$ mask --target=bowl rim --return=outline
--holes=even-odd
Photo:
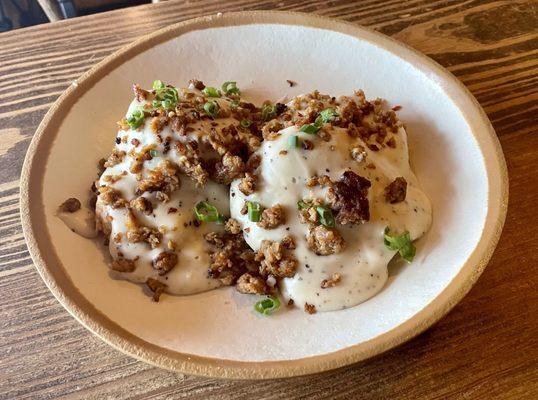
[[[48,111],[34,134],[25,158],[20,181],[20,205],[23,231],[34,265],[49,289],[67,311],[90,331],[118,350],[144,362],[173,371],[201,376],[240,379],[266,379],[290,377],[315,373],[337,368],[372,357],[395,347],[423,332],[445,315],[467,294],[485,268],[498,242],[506,216],[508,201],[508,173],[501,146],[488,118],[476,99],[458,79],[436,62],[408,46],[373,30],[347,22],[305,13],[276,11],[245,11],[221,13],[182,21],[144,36],[115,52],[97,64],[69,86]],[[191,31],[210,28],[253,24],[273,24],[325,29],[348,35],[384,49],[408,61],[417,61],[414,66],[438,77],[443,88],[469,104],[471,108],[459,109],[469,125],[482,153],[490,162],[486,167],[489,187],[486,219],[480,240],[455,277],[428,305],[398,326],[374,338],[334,352],[293,360],[247,362],[192,355],[170,350],[150,343],[132,334],[111,320],[93,306],[75,287],[49,243],[48,229],[43,229],[44,215],[42,208],[42,178],[48,152],[41,151],[53,142],[57,129],[79,96],[88,90],[106,74],[142,51]],[[484,153],[484,146],[488,146],[489,154]],[[482,133],[479,138],[476,133],[479,127]]]

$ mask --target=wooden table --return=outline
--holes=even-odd
[[[203,0],[199,1],[173,1],[130,9],[127,18],[122,10],[0,34],[0,399],[97,398],[124,399],[214,398],[293,399],[297,398],[434,399],[538,399],[538,216],[538,1],[436,0],[295,1]],[[504,232],[491,262],[469,295],[446,317],[422,335],[392,351],[366,362],[320,375],[277,381],[247,382],[219,380],[185,376],[151,367],[119,353],[86,331],[55,301],[34,269],[22,235],[18,205],[18,181],[25,151],[41,118],[70,82],[115,50],[145,34],[172,23],[200,15],[235,10],[276,9],[315,12],[365,25],[412,45],[448,68],[472,91],[487,112],[500,138],[510,172],[510,205]]]

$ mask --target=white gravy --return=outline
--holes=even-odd
[[[282,279],[280,286],[283,296],[302,308],[305,302],[314,305],[318,311],[336,310],[353,306],[367,300],[382,289],[387,279],[387,265],[395,253],[384,246],[383,235],[386,225],[396,232],[409,231],[412,239],[417,239],[427,231],[431,223],[431,204],[420,188],[416,178],[409,167],[406,131],[401,127],[396,137],[396,148],[384,148],[375,153],[366,148],[366,161],[359,163],[351,158],[349,151],[361,139],[351,139],[343,128],[332,128],[332,140],[326,143],[317,136],[300,132],[297,127],[292,126],[282,130],[276,140],[263,142],[259,152],[262,157],[259,176],[259,188],[253,195],[245,196],[238,188],[239,181],[233,181],[230,192],[231,216],[241,222],[244,228],[249,227],[250,231],[244,233],[245,240],[255,250],[259,248],[263,239],[279,241],[287,234],[292,234],[298,247],[293,251],[300,264],[294,277]],[[327,175],[336,182],[347,168],[371,181],[372,185],[368,194],[371,218],[369,222],[361,225],[346,225],[337,227],[348,245],[341,253],[320,257],[307,248],[306,237],[308,227],[299,220],[297,206],[299,200],[317,197],[323,198],[326,190],[317,186],[311,190],[304,183],[314,175]],[[266,208],[278,204],[285,208],[287,220],[285,224],[270,230],[261,228],[240,212],[246,200],[256,201]],[[397,204],[388,204],[384,198],[384,188],[398,176],[404,177],[408,183],[406,200]],[[314,142],[314,150],[289,149],[288,138],[291,134]],[[323,289],[319,286],[322,280],[331,278],[334,272],[341,275],[341,282],[334,287]],[[370,169],[365,166],[372,162],[376,168]],[[288,154],[280,154],[283,149]]]

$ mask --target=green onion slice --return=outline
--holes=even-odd
[[[274,105],[269,105],[271,104],[263,106],[261,113],[262,120],[264,121],[268,121],[276,116],[276,106]]]
[[[240,102],[238,101],[240,100],[234,100],[230,102],[230,108],[234,109],[238,107],[239,107]]]
[[[300,210],[307,209],[313,206],[312,205],[312,204],[308,202],[302,201],[304,200],[299,200],[297,203],[297,208]]]
[[[237,85],[236,82],[231,81],[227,81],[222,84],[222,90],[225,94],[229,95],[233,94],[240,95],[240,91],[238,87],[237,89]]]
[[[320,221],[322,225],[329,227],[335,227],[335,221],[331,209],[328,208],[323,206],[318,206],[317,205],[316,210],[320,218]]]
[[[131,129],[136,129],[140,127],[144,122],[145,114],[143,109],[141,108],[136,108],[127,119],[128,124]]]
[[[261,314],[265,315],[269,315],[276,311],[280,306],[280,300],[276,297],[272,296],[268,296],[268,297],[258,301],[254,304],[254,307],[255,311]]]
[[[154,149],[153,149],[151,150],[150,151],[150,155],[154,158],[158,156],[158,151]]]
[[[177,89],[172,87],[168,87],[161,81],[157,80],[153,82],[153,87],[155,91],[155,98],[152,102],[153,108],[158,108],[162,107],[166,109],[173,109],[179,101],[179,95]]]
[[[409,263],[412,262],[416,253],[416,248],[412,242],[408,231],[405,231],[402,235],[392,234],[390,231],[389,227],[386,227],[384,233],[384,243],[387,248],[391,250],[397,250],[402,258]]]
[[[292,135],[288,137],[288,147],[290,148],[294,148],[299,147],[299,140],[298,136],[294,135]]]
[[[250,221],[254,222],[258,222],[261,218],[262,208],[260,204],[258,202],[248,201],[247,204],[248,216]]]
[[[169,110],[175,108],[175,103],[173,103],[170,99],[166,99],[162,101],[161,104],[163,108]]]
[[[253,122],[247,119],[244,119],[240,121],[240,126],[244,128],[249,128],[251,125],[252,123]]]
[[[211,101],[206,102],[203,107],[206,114],[211,117],[214,118],[217,116],[220,108],[218,103],[215,101],[209,100]]]
[[[328,108],[320,112],[313,124],[306,124],[301,126],[300,131],[310,134],[316,134],[321,128],[323,124],[333,121],[339,114],[332,108]]]
[[[322,123],[327,123],[333,121],[338,115],[338,114],[335,110],[331,108],[324,109],[326,110],[321,111],[317,118],[316,117],[316,121],[317,123],[319,118],[321,122]]]
[[[195,205],[194,210],[195,215],[198,220],[204,222],[213,222],[224,223],[225,217],[220,214],[215,206],[206,201],[200,201]]]
[[[206,96],[211,97],[220,97],[221,93],[220,92],[217,88],[211,87],[205,87],[202,91]]]
[[[167,86],[160,80],[155,80],[153,83],[153,89],[156,90],[161,90],[165,88]]]
[[[301,126],[300,131],[309,134],[315,134],[319,131],[320,127],[318,124],[317,126],[314,122],[314,124],[306,124]]]

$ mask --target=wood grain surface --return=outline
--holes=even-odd
[[[301,398],[424,399],[538,399],[538,242],[537,238],[538,174],[538,1],[438,0],[292,1],[202,0],[198,1],[170,1],[4,33],[0,37],[0,399],[128,399],[297,399]],[[487,112],[500,139],[507,160],[510,178],[510,204],[504,232],[493,258],[475,287],[449,315],[417,338],[375,359],[319,375],[275,381],[250,382],[218,380],[186,376],[154,368],[119,353],[86,331],[55,301],[34,269],[22,236],[19,212],[19,176],[28,144],[42,117],[69,83],[111,52],[145,34],[175,22],[205,14],[248,9],[278,9],[311,12],[347,20],[373,28],[415,47],[448,68],[470,89]]]

